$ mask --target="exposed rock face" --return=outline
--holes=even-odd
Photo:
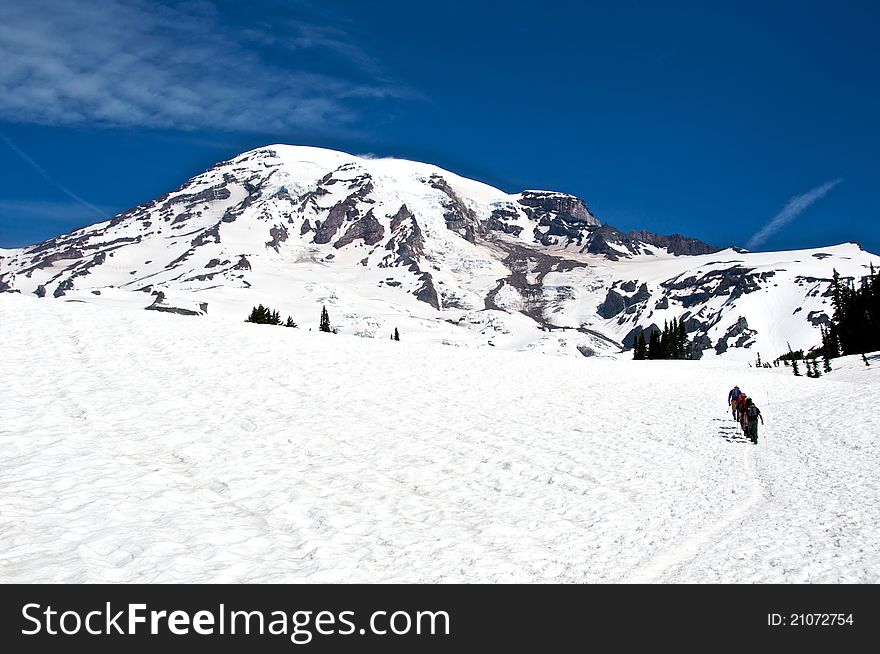
[[[165,298],[165,294],[160,291],[155,294],[153,303],[144,309],[149,310],[183,315],[201,315],[201,312],[193,310],[164,305]],[[207,311],[207,304],[202,302],[203,311]]]
[[[705,334],[699,334],[692,339],[690,346],[690,358],[696,360],[703,358],[703,350],[708,349],[712,347],[711,339]]]
[[[498,281],[496,287],[485,297],[484,308],[504,310],[497,304],[497,295],[507,284],[517,291],[522,301],[521,312],[536,321],[545,328],[553,327],[552,323],[547,317],[547,310],[554,299],[546,297],[544,291],[544,278],[551,272],[564,272],[580,268],[587,267],[587,263],[550,256],[540,251],[514,244],[498,243],[501,248],[508,253],[504,263],[511,272],[509,276]]]
[[[73,282],[70,278],[61,282],[56,288],[53,294],[55,298],[61,297],[65,295],[67,291],[72,290],[74,286]]]
[[[334,243],[334,247],[341,248],[357,239],[361,239],[368,245],[375,245],[384,239],[385,230],[383,226],[375,217],[371,208],[367,214],[349,226],[344,235]]]
[[[385,248],[391,252],[383,258],[380,267],[403,266],[418,276],[420,284],[414,293],[417,299],[426,303],[439,310],[441,306],[439,297],[431,274],[423,270],[419,262],[424,253],[424,236],[415,216],[408,209],[405,204],[391,217],[391,226],[392,234]]]
[[[695,255],[710,254],[718,251],[722,248],[717,248],[697,239],[675,234],[663,236],[642,230],[640,231],[631,231],[628,235],[631,239],[654,245],[660,248],[665,248],[675,255]]]
[[[633,348],[637,342],[640,335],[644,332],[647,341],[652,331],[663,332],[655,323],[653,323],[647,327],[637,326],[632,329],[624,338],[622,342],[624,349],[629,350]]]
[[[362,214],[358,207],[360,203],[368,201],[369,194],[373,191],[374,185],[369,175],[362,175],[352,180],[347,180],[349,188],[353,190],[345,199],[339,202],[331,208],[327,219],[322,222],[316,221],[314,243],[319,244],[325,244],[330,243],[338,230],[345,221],[356,221]],[[345,181],[334,178],[334,173],[330,173],[321,180],[322,185],[333,185]],[[334,172],[339,173],[345,166]]]
[[[286,226],[282,225],[276,225],[270,229],[270,234],[271,240],[266,243],[266,246],[272,248],[277,252],[281,243],[287,241],[289,235]]]
[[[493,210],[493,211],[487,223],[487,228],[492,231],[497,231],[518,236],[522,231],[522,226],[511,223],[507,221],[517,218],[516,212],[503,208]]]
[[[724,335],[715,346],[716,353],[721,354],[726,351],[731,346],[728,342],[734,339],[733,347],[749,347],[749,342],[756,333],[755,331],[749,328],[746,318],[741,316],[736,323],[730,326]]]
[[[831,320],[826,312],[820,311],[812,311],[808,313],[807,319],[812,325],[816,326],[831,325]]]
[[[621,312],[646,300],[650,297],[650,293],[645,282],[639,288],[638,292],[631,297],[623,296],[612,288],[607,291],[606,297],[603,303],[598,306],[597,313],[604,318],[612,318]]]
[[[312,241],[317,244],[323,244],[330,243],[333,237],[348,215],[357,216],[356,209],[346,201],[339,203],[330,209],[328,218],[322,222],[316,221],[315,235]]]
[[[663,287],[671,292],[671,298],[680,301],[686,309],[704,303],[713,297],[723,296],[728,298],[732,301],[746,294],[756,291],[761,288],[759,281],[767,279],[773,275],[772,271],[757,274],[751,269],[738,265],[725,269],[714,269],[704,274],[700,277],[692,276],[682,279],[680,275],[663,283]]]
[[[202,232],[191,241],[192,247],[199,247],[209,243],[221,243],[220,234],[220,223],[217,223],[216,225]]]
[[[532,219],[538,222],[545,218],[549,218],[554,212],[560,220],[569,225],[600,226],[600,222],[591,212],[585,202],[574,196],[557,192],[541,191],[525,191],[520,194],[518,201],[525,208]]]
[[[444,218],[448,229],[458,232],[468,241],[475,242],[477,234],[483,234],[487,231],[477,218],[474,212],[464,204],[445,179],[439,175],[432,175],[429,180],[432,187],[441,191],[449,198],[443,203],[444,211]]]

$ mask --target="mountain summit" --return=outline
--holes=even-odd
[[[191,179],[177,190],[97,224],[25,248],[0,251],[0,290],[71,301],[130,305],[148,310],[241,320],[260,302],[293,316],[302,328],[316,327],[322,305],[327,307],[335,328],[362,336],[386,338],[398,327],[404,339],[590,355],[614,353],[631,346],[640,331],[683,317],[697,358],[707,354],[752,359],[818,343],[818,327],[829,319],[829,283],[833,269],[855,280],[880,260],[853,244],[794,252],[754,253],[712,247],[696,239],[678,235],[662,236],[643,231],[624,233],[598,219],[583,200],[562,192],[531,190],[513,195],[426,163],[361,157],[319,148],[273,145],[244,153]]]

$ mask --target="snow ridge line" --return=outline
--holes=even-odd
[[[764,500],[764,487],[757,468],[757,455],[756,448],[750,444],[743,448],[742,464],[750,480],[748,500],[737,504],[718,520],[704,526],[692,536],[686,536],[673,543],[670,547],[639,565],[622,579],[620,583],[660,583],[673,581],[687,564],[697,558],[703,550],[718,541],[720,536],[742,525]]]

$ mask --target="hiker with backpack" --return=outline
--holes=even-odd
[[[736,402],[742,393],[738,386],[734,386],[731,390],[728,395],[728,405],[731,409],[734,419],[736,419]]]
[[[758,420],[763,426],[763,418],[760,409],[754,403],[750,397],[746,402],[743,414],[743,428],[746,436],[755,444],[757,444],[758,436]]]
[[[749,398],[744,392],[741,392],[737,398],[734,402],[734,417],[742,426],[744,412],[745,410],[746,404]]]

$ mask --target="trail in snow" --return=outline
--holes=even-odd
[[[0,398],[0,581],[124,582],[209,581],[466,581],[473,582],[720,581],[878,581],[880,541],[874,510],[878,499],[877,396],[880,361],[869,369],[854,361],[837,362],[835,372],[816,381],[727,362],[639,362],[555,357],[400,343],[8,296],[0,296],[4,392]],[[761,399],[766,422],[758,447],[739,438],[723,402],[734,382]]]
[[[765,500],[763,486],[756,468],[756,458],[759,454],[753,444],[744,436],[733,420],[727,424],[719,425],[719,432],[722,438],[729,443],[743,446],[740,450],[742,454],[742,466],[751,482],[746,493],[741,494],[738,502],[733,504],[728,512],[700,526],[695,533],[687,534],[670,548],[651,558],[628,574],[625,580],[629,583],[653,583],[672,580],[683,575],[687,577],[687,566],[690,561],[698,558],[701,552],[717,540],[723,534],[734,529],[741,529],[745,518],[753,513],[761,502]],[[717,417],[714,421],[727,422]]]

